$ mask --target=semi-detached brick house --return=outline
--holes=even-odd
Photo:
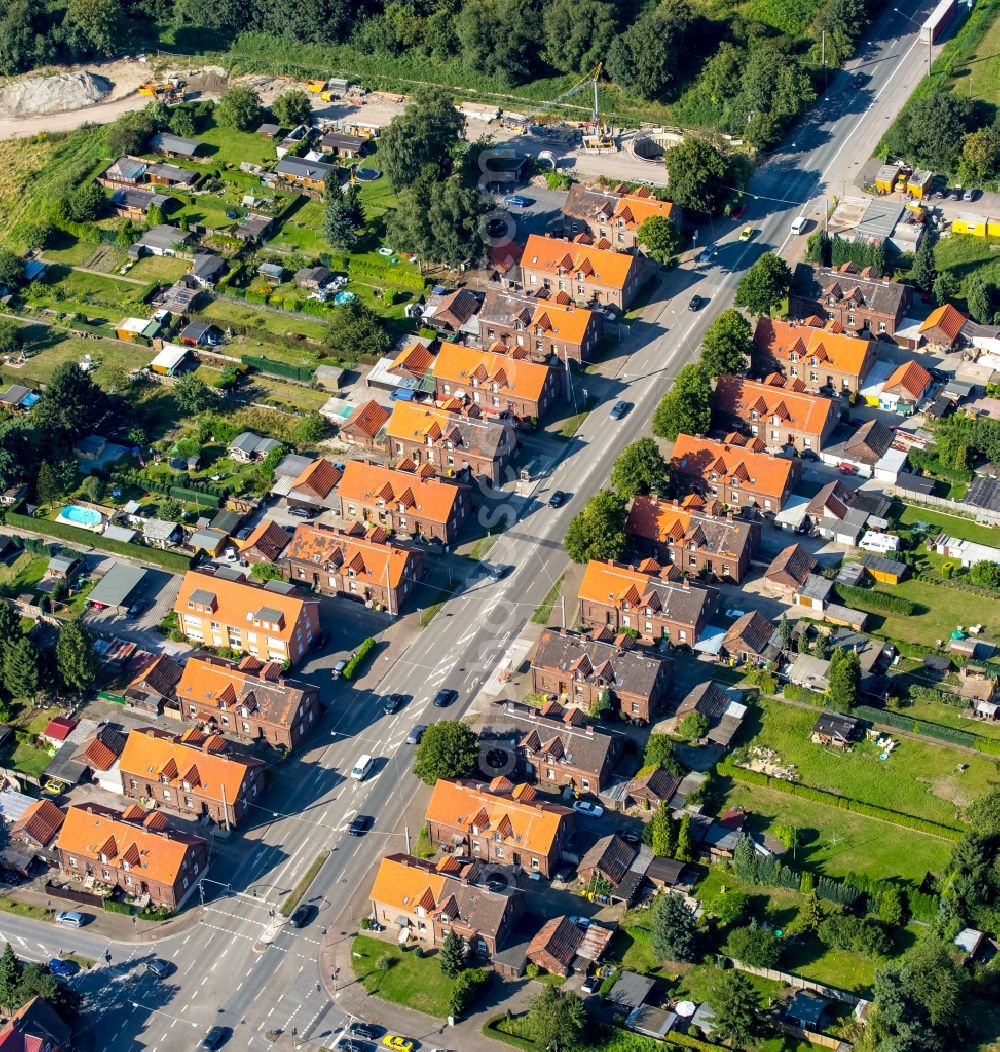
[[[437,478],[433,468],[425,464],[419,472],[411,461],[403,460],[393,468],[361,460],[347,461],[339,489],[340,513],[346,521],[362,521],[376,524],[397,534],[408,535],[427,540],[434,539],[449,545],[454,543],[472,509],[469,487]]]
[[[319,693],[316,687],[283,677],[281,664],[274,662],[264,663],[248,654],[238,664],[209,655],[196,655],[188,658],[176,690],[182,719],[211,733],[218,732],[245,741],[265,742],[278,748],[293,749],[317,726],[321,713]]]
[[[724,512],[720,501],[690,494],[681,501],[661,500],[653,496],[639,496],[634,499],[625,528],[635,548],[644,556],[651,556],[662,564],[675,566],[683,573],[740,583],[749,571],[752,559],[760,544],[760,524],[755,521]]]
[[[806,393],[804,381],[774,372],[761,382],[726,374],[719,377],[714,394],[714,411],[725,431],[740,430],[764,441],[768,451],[782,451],[788,446],[798,451],[809,450],[820,454],[839,420],[839,404],[822,395]]]
[[[174,607],[179,628],[191,642],[247,652],[264,660],[297,662],[308,650],[319,633],[319,604],[315,597],[300,595],[282,582],[270,582],[262,586],[243,580],[234,580],[202,572],[190,571],[185,575]]]
[[[563,237],[571,239],[585,232],[597,239],[602,239],[617,251],[632,251],[639,247],[638,229],[646,219],[654,216],[672,220],[680,226],[679,211],[672,203],[658,200],[648,188],[641,187],[630,194],[623,185],[609,191],[575,182],[571,187],[563,208]]]
[[[167,816],[162,811],[148,811],[134,804],[120,812],[94,803],[70,806],[56,842],[60,870],[83,881],[90,877],[98,884],[119,888],[124,894],[140,899],[147,897],[152,905],[174,911],[184,903],[207,868],[207,841],[202,838],[170,830]]]
[[[521,867],[528,873],[536,872],[547,878],[551,877],[557,868],[575,823],[575,812],[569,808],[537,799],[534,788],[526,784],[516,785],[503,776],[488,784],[460,781],[439,780],[435,785],[425,816],[431,842],[477,860]]]
[[[451,477],[465,473],[497,486],[504,480],[504,469],[513,459],[516,448],[516,439],[510,422],[484,419],[479,407],[471,406],[459,412],[440,407],[396,401],[385,429],[385,444],[391,457],[409,459],[418,467],[429,463],[440,475]]]
[[[619,633],[624,629],[638,631],[641,642],[652,645],[665,638],[675,645],[696,643],[718,606],[720,593],[715,588],[694,586],[673,567],[662,567],[654,559],[647,559],[637,567],[593,560],[588,563],[579,592],[579,614],[583,624],[597,628],[607,628]]]
[[[379,437],[391,417],[391,412],[375,400],[369,400],[358,407],[340,429],[338,437],[348,443],[373,450],[381,447]]]
[[[673,663],[669,658],[648,653],[633,646],[632,637],[605,629],[586,634],[547,628],[541,635],[532,660],[532,682],[535,693],[555,695],[566,704],[586,709],[605,692],[624,721],[643,724],[650,722],[667,697],[673,678]]]
[[[151,728],[130,731],[120,762],[124,794],[143,803],[149,803],[195,817],[207,816],[215,822],[233,829],[240,824],[248,808],[262,797],[264,788],[264,763],[260,760],[236,753],[226,754],[226,739],[218,734],[207,735],[193,728],[177,736]]]
[[[593,302],[623,310],[629,306],[640,288],[646,272],[643,261],[638,257],[565,240],[531,235],[528,239],[521,261],[523,283],[526,290],[533,293],[546,288],[551,296],[564,291],[576,302],[585,304]]]
[[[755,373],[768,375],[776,371],[791,379],[801,379],[807,391],[837,393],[858,392],[876,360],[876,343],[867,338],[848,335],[832,323],[828,326],[786,321],[763,317],[758,320],[753,339],[752,363]]]
[[[789,317],[797,319],[815,317],[838,324],[840,330],[852,335],[893,337],[903,321],[911,296],[910,287],[879,276],[869,268],[859,270],[855,264],[849,262],[836,269],[800,264],[795,268],[789,300]]]
[[[518,889],[507,887],[497,890],[469,881],[473,868],[446,857],[438,867],[432,862],[397,852],[382,859],[370,894],[375,919],[393,929],[403,931],[427,946],[440,947],[451,931],[463,940],[473,956],[490,961],[508,942],[523,911],[524,893]]]
[[[413,592],[424,570],[423,553],[419,549],[400,546],[392,543],[386,530],[379,526],[367,530],[358,523],[350,532],[319,525],[303,524],[298,527],[283,555],[282,564],[291,580],[328,595],[340,595],[385,609],[395,617]]]
[[[534,361],[565,363],[570,360],[579,363],[589,360],[603,333],[603,318],[596,312],[576,305],[566,292],[547,297],[489,291],[478,316],[480,341],[486,349],[508,351],[514,348],[523,348]]]
[[[530,360],[526,351],[514,348],[510,354],[479,350],[459,344],[445,343],[433,360],[431,372],[435,385],[435,397],[440,401],[451,399],[465,405],[473,404],[481,409],[485,416],[512,415],[519,420],[542,419],[560,394],[562,373],[552,366]]]
[[[715,499],[732,508],[775,514],[779,512],[799,479],[801,471],[801,460],[773,456],[765,452],[764,440],[732,433],[723,441],[680,434],[675,443],[671,464],[672,473],[681,484],[707,498]]]

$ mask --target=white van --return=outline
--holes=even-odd
[[[351,771],[351,778],[358,781],[362,781],[368,777],[374,764],[374,759],[367,754],[360,757]]]
[[[794,219],[791,225],[791,231],[794,236],[804,232],[808,225],[808,219],[804,216],[800,215]]]

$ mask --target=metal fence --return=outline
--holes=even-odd
[[[897,496],[908,504],[916,507],[939,508],[950,514],[963,518],[967,517],[990,526],[1000,526],[1000,512],[922,493],[916,493],[897,484],[886,487],[886,494],[893,496]]]

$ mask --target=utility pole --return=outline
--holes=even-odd
[[[408,826],[407,824],[404,828],[405,843],[406,849],[406,854],[410,855],[411,851],[410,835]]]
[[[826,33],[824,29],[822,32],[821,51],[821,61],[824,71],[824,94],[828,88],[828,74],[825,57],[825,39]]]
[[[566,622],[566,611],[565,596],[561,596],[562,620],[561,618],[562,627],[565,628],[567,627]]]

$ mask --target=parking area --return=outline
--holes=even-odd
[[[104,638],[121,638],[152,651],[188,649],[187,645],[170,643],[157,627],[173,608],[180,588],[181,577],[159,570],[148,569],[129,600],[138,611],[134,616],[118,608],[90,609],[82,616],[83,623],[93,632]],[[105,559],[97,569],[99,573],[115,564],[115,559]]]
[[[337,662],[350,656],[365,638],[372,637],[378,639],[394,621],[389,615],[365,608],[363,604],[343,598],[320,596],[320,619],[322,630],[329,637],[323,646],[310,652],[295,673],[295,677],[325,688],[331,684],[330,673]]]

